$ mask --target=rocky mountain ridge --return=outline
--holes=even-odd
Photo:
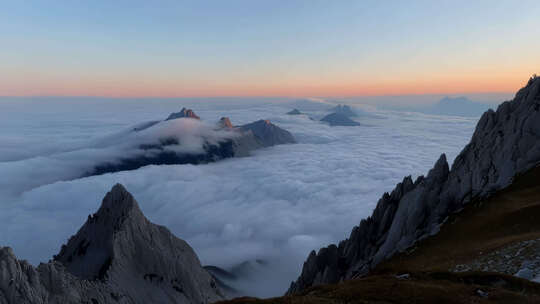
[[[410,176],[403,179],[390,194],[386,192],[379,201],[371,216],[362,220],[358,226],[354,227],[348,239],[342,241],[337,245],[331,245],[316,252],[312,251],[304,264],[300,277],[290,285],[288,293],[293,294],[315,285],[338,282],[367,274],[372,269],[381,262],[402,251],[428,236],[436,234],[449,215],[459,211],[471,200],[488,197],[491,193],[509,186],[515,176],[528,170],[540,163],[540,78],[535,76],[529,80],[526,86],[518,91],[514,99],[501,104],[496,111],[489,110],[482,115],[470,142],[457,157],[450,169],[444,153],[425,177],[421,176],[413,182]]]
[[[193,110],[185,108],[182,108],[180,112],[171,113],[165,121],[179,118],[189,118],[200,119],[200,117],[195,114]]]
[[[117,183],[105,197],[99,210],[94,214],[89,216],[87,221],[50,262],[34,267],[26,262],[17,260],[11,249],[7,247],[0,248],[0,304],[21,303],[30,304],[45,303],[83,303],[96,304],[125,303],[210,303],[225,298],[213,277],[202,267],[193,249],[184,241],[174,236],[167,228],[153,224],[145,218],[132,195]]]
[[[186,164],[202,164],[216,161],[227,158],[247,156],[252,151],[260,148],[283,144],[296,143],[295,138],[291,133],[275,125],[268,120],[259,120],[252,123],[235,127],[227,117],[222,117],[216,125],[216,129],[210,131],[218,139],[211,139],[209,133],[208,138],[201,135],[202,146],[199,152],[179,152],[178,148],[182,149],[182,143],[177,137],[164,137],[150,144],[145,143],[138,146],[139,153],[137,155],[103,163],[96,166],[84,176],[89,176],[128,170],[134,170],[147,165]],[[190,109],[183,108],[180,112],[170,114],[166,121],[181,119],[201,119]],[[133,132],[139,132],[150,129],[161,122],[153,121],[133,127]]]
[[[361,124],[349,118],[349,116],[339,113],[332,113],[328,115],[327,115],[320,120],[327,123],[331,126],[360,126]]]

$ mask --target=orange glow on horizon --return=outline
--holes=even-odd
[[[514,92],[523,86],[532,74],[522,73],[517,73],[506,76],[466,75],[443,75],[426,79],[399,79],[355,81],[340,80],[339,83],[319,83],[312,81],[308,85],[305,80],[288,83],[276,83],[264,85],[247,82],[235,84],[190,85],[177,81],[156,81],[145,79],[137,79],[130,81],[126,79],[109,79],[105,80],[87,79],[49,79],[45,77],[26,78],[23,82],[16,79],[0,81],[0,96],[89,96],[119,98],[154,97],[158,98],[191,97],[301,97],[309,96],[330,97],[376,96],[403,95],[441,94],[486,93],[503,93]]]

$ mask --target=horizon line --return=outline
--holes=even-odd
[[[471,92],[462,92],[452,93],[448,92],[426,93],[387,94],[346,95],[305,96],[285,95],[203,95],[181,96],[154,96],[150,95],[140,96],[136,96],[96,95],[0,95],[0,98],[97,98],[120,99],[150,99],[154,98],[159,99],[182,99],[191,98],[195,99],[218,98],[297,98],[301,99],[318,98],[359,98],[382,97],[394,97],[417,96],[449,96],[468,95],[491,94],[514,94],[517,92],[511,91],[476,91]]]

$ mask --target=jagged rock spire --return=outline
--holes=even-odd
[[[25,262],[17,261],[11,250],[6,248],[0,249],[0,303],[43,303],[43,299],[47,299],[47,303],[176,303],[210,303],[224,298],[211,274],[203,269],[193,249],[184,241],[176,237],[166,227],[155,225],[146,219],[132,195],[122,185],[117,184],[106,195],[98,211],[89,217],[85,224],[68,241],[50,263],[42,264],[36,269]]]
[[[234,127],[229,118],[230,117],[223,117],[219,120],[218,125],[221,128],[229,129],[233,129]]]

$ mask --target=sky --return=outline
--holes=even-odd
[[[0,96],[94,96],[117,97],[204,97],[227,96],[362,96],[499,92],[515,92],[531,75],[540,71],[540,1],[362,1],[132,1],[1,1],[0,20]]]

